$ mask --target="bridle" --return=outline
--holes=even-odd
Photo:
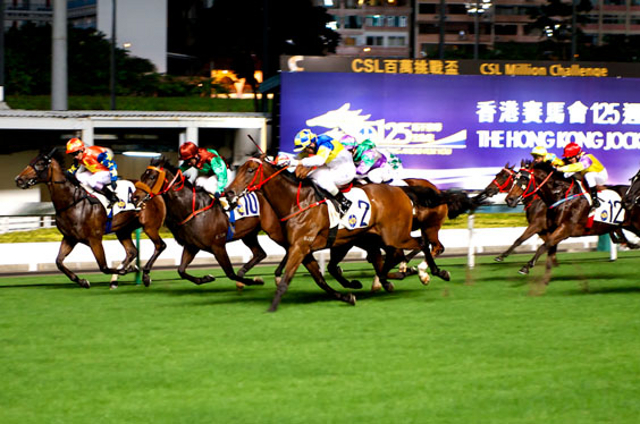
[[[166,171],[164,168],[155,166],[148,166],[146,171],[153,171],[158,173],[158,176],[152,188],[142,181],[137,181],[134,186],[147,194],[142,200],[142,203],[145,203],[154,197],[165,193],[172,189],[175,191],[181,190],[184,186],[185,182],[185,178],[181,170],[178,170],[173,179],[169,182],[166,175]],[[178,185],[178,180],[181,183]]]
[[[523,180],[519,185],[521,192],[516,202],[518,202],[536,194],[549,180],[554,172],[550,172],[540,185],[537,184],[533,175],[533,170],[527,169],[520,169],[515,176],[515,180],[513,186],[518,186],[518,181]]]
[[[490,184],[495,185],[498,189],[498,193],[503,193],[508,192],[511,187],[514,183],[514,175],[516,175],[516,172],[509,168],[505,167],[502,171],[507,172],[508,176],[503,184],[499,183],[496,176]]]

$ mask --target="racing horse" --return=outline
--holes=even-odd
[[[640,220],[637,215],[626,213],[620,225],[615,224],[623,209],[612,202],[610,211],[607,215],[610,222],[601,222],[593,219],[590,213],[591,205],[579,183],[573,178],[567,178],[548,163],[543,162],[533,165],[530,169],[526,168],[521,169],[516,175],[514,184],[506,198],[506,202],[510,207],[514,207],[522,197],[538,194],[549,209],[548,215],[549,223],[549,234],[544,243],[538,248],[533,257],[519,272],[526,275],[541,256],[562,241],[570,237],[608,234],[621,228],[640,236]],[[548,285],[551,275],[552,264],[551,257],[547,254],[546,270],[543,282]],[[619,193],[627,187],[618,186],[613,189]]]
[[[264,284],[263,280],[257,277],[252,279],[243,277],[247,272],[267,256],[258,241],[258,234],[262,228],[275,241],[282,244],[285,240],[281,224],[274,214],[269,212],[270,205],[258,196],[260,215],[244,217],[232,223],[218,201],[214,199],[207,193],[190,184],[183,174],[165,158],[153,159],[136,184],[136,190],[132,197],[136,205],[145,209],[151,200],[158,198],[164,198],[167,205],[167,213],[166,224],[178,243],[184,247],[178,272],[181,277],[198,285],[215,280],[212,275],[197,277],[187,273],[186,269],[200,250],[212,253],[228,278],[236,282],[238,288],[248,285]],[[252,251],[252,257],[236,274],[226,249],[226,243],[239,239]]]
[[[280,302],[301,262],[316,250],[351,243],[363,235],[378,236],[388,253],[382,269],[376,269],[376,273],[382,281],[386,281],[386,275],[393,265],[391,259],[394,249],[422,250],[432,273],[446,280],[450,279],[449,273],[437,267],[424,238],[416,239],[411,236],[413,217],[411,201],[401,188],[387,185],[371,184],[362,187],[370,202],[362,206],[368,209],[369,217],[363,228],[356,228],[352,230],[339,229],[335,232],[330,230],[330,221],[327,211],[328,206],[321,200],[317,200],[315,188],[307,181],[301,181],[286,172],[287,167],[279,167],[273,163],[264,154],[257,158],[251,158],[237,170],[236,179],[224,190],[230,202],[234,203],[248,192],[260,189],[280,220],[284,222],[289,248],[284,274],[268,311],[273,312],[277,310]],[[323,288],[337,299],[353,303],[342,294],[327,286]],[[425,267],[423,262],[419,268],[421,279],[425,278]]]
[[[520,235],[508,249],[493,259],[497,262],[501,262],[523,243],[537,233],[544,240],[546,236],[547,224],[547,205],[540,198],[537,193],[523,197],[522,201],[524,205],[528,225],[524,232]],[[508,162],[496,175],[494,178],[482,192],[488,197],[492,197],[500,193],[508,193],[513,186],[517,172],[514,170],[515,164],[510,166]],[[558,248],[554,247],[550,249],[548,254],[552,256],[553,263],[557,266],[556,252]],[[521,161],[521,169],[530,166],[530,162]]]
[[[56,261],[56,267],[72,281],[85,288],[90,288],[89,281],[79,277],[64,265],[64,260],[73,250],[78,243],[87,245],[91,250],[101,271],[106,274],[123,275],[134,270],[132,264],[138,253],[131,237],[133,231],[141,226],[154,244],[154,253],[143,268],[143,281],[146,287],[151,283],[150,271],[156,259],[167,246],[158,233],[165,217],[165,205],[161,198],[150,203],[145,211],[126,210],[116,214],[112,219],[108,218],[105,208],[98,200],[81,187],[75,178],[63,171],[59,161],[53,157],[55,148],[48,154],[41,153],[28,164],[14,180],[19,188],[27,189],[39,183],[47,184],[55,210],[56,225],[63,237]],[[108,228],[115,234],[127,253],[125,259],[117,269],[108,267],[102,243],[102,239]],[[111,279],[110,288],[117,288],[117,277]]]

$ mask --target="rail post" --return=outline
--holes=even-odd
[[[474,218],[474,214],[469,214],[468,219],[468,260],[467,265],[469,269],[473,269],[475,265],[475,249],[473,241]]]

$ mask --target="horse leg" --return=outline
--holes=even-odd
[[[241,277],[236,275],[225,247],[226,243],[224,242],[220,245],[216,244],[212,246],[213,253],[218,263],[222,268],[227,278],[236,282],[236,287],[241,290],[246,285],[262,285],[265,283],[260,279],[252,279]]]
[[[432,246],[431,251],[432,256],[435,257],[443,253],[445,249],[439,239],[438,234],[441,227],[439,224],[435,226],[431,226],[425,229],[424,233],[426,238],[431,245]]]
[[[135,267],[130,267],[130,266],[137,256],[138,252],[137,249],[133,243],[130,234],[118,233],[117,234],[118,239],[124,248],[126,254],[125,258],[122,262],[116,269],[119,271],[126,273],[130,272],[135,271]],[[110,288],[114,289],[118,287],[118,278],[119,274],[113,274],[110,281]]]
[[[159,234],[159,228],[144,228],[144,232],[152,241],[154,245],[154,252],[143,268],[143,273],[142,277],[144,286],[148,288],[151,282],[150,272],[152,267],[159,256],[167,247],[166,243],[163,241]]]
[[[350,281],[343,276],[342,270],[338,264],[342,261],[352,246],[351,244],[346,244],[341,246],[330,248],[330,260],[327,266],[327,270],[333,278],[335,278],[344,288],[355,289],[360,289],[363,287],[360,281],[356,280]]]
[[[503,262],[505,258],[511,254],[514,250],[531,237],[537,233],[541,230],[539,226],[533,226],[529,225],[525,230],[519,238],[515,240],[511,247],[510,247],[505,251],[498,256],[493,259],[497,262]]]
[[[61,243],[59,251],[56,260],[56,265],[58,269],[66,275],[69,279],[77,284],[81,287],[86,288],[90,288],[90,283],[85,279],[81,279],[73,272],[65,266],[63,262],[65,258],[69,255],[76,245],[78,241],[65,237],[64,237]]]
[[[337,291],[330,287],[324,278],[320,269],[319,265],[315,259],[312,254],[308,254],[303,260],[303,264],[308,271],[309,271],[317,285],[328,293],[333,296],[338,300],[354,305],[356,304],[356,297],[351,293],[341,293]]]
[[[437,265],[431,253],[426,236],[425,232],[423,229],[421,239],[417,240],[419,243],[424,254],[426,263],[428,266],[432,274],[446,281],[450,281],[450,273],[445,270],[441,270]],[[419,276],[422,283],[426,285],[429,283],[430,278],[428,278],[428,274],[426,272],[426,268],[424,260],[418,267]]]
[[[291,281],[297,269],[306,255],[297,246],[293,246],[288,249],[287,257],[288,256],[283,277],[276,287],[276,292],[271,304],[267,312],[275,312],[280,304],[282,297],[286,292]]]
[[[180,265],[179,264],[178,272],[181,278],[189,281],[197,285],[199,285],[210,282],[216,279],[210,274],[203,277],[195,277],[187,273],[186,269],[193,260],[196,255],[200,249],[196,248],[192,246],[184,246],[183,252]]]
[[[288,258],[288,254],[286,252],[285,254],[282,260],[281,260],[274,273],[276,285],[280,284],[282,274]]]
[[[126,269],[115,269],[108,266],[101,238],[94,238],[89,240],[89,246],[99,267],[101,272],[107,274],[115,274],[122,275],[126,274]],[[115,284],[112,278],[110,285],[110,289],[117,289],[117,277]]]
[[[238,278],[243,278],[246,272],[247,272],[260,262],[265,259],[267,255],[260,245],[257,236],[257,232],[245,236],[242,240],[247,247],[249,247],[252,253],[252,257],[250,261],[243,265],[237,274]],[[264,284],[264,280],[260,277],[256,277],[252,280],[260,284]]]

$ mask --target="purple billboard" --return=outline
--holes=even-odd
[[[282,74],[281,131],[280,150],[292,152],[294,135],[302,128],[309,128],[318,134],[356,134],[363,130],[369,133],[378,146],[398,155],[403,162],[406,177],[424,177],[443,188],[457,187],[472,190],[484,188],[506,163],[514,164],[530,157],[529,153],[534,146],[541,145],[561,157],[563,148],[568,142],[575,142],[594,155],[608,168],[609,184],[625,184],[639,170],[640,160],[640,80],[631,78],[620,79],[527,77],[459,75],[455,76],[385,74],[324,73],[291,72]]]

